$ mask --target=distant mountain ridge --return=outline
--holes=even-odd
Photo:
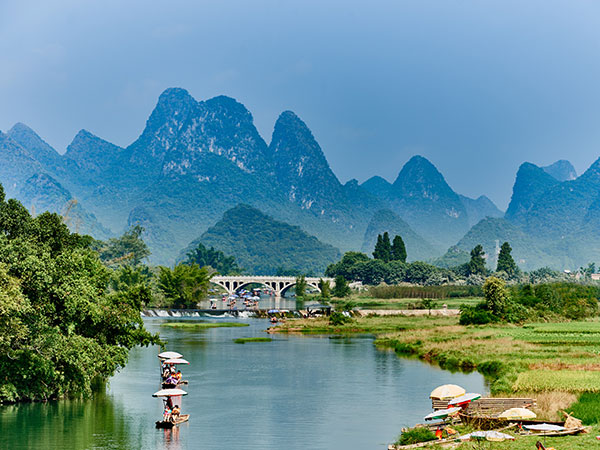
[[[368,249],[374,236],[388,228],[405,234],[410,259],[432,259],[457,243],[463,248],[474,234],[489,243],[503,235],[515,235],[521,242],[531,238],[532,245],[523,245],[523,265],[559,261],[556,255],[565,254],[558,264],[577,265],[594,254],[596,230],[592,224],[600,222],[600,174],[598,162],[578,178],[569,161],[559,161],[543,168],[525,162],[518,171],[510,205],[505,215],[484,195],[473,199],[456,193],[435,166],[423,156],[414,156],[402,167],[393,183],[377,176],[360,184],[353,179],[343,185],[330,168],[324,153],[306,123],[291,111],[284,111],[276,121],[271,140],[268,146],[255,127],[252,115],[245,106],[230,97],[222,96],[198,102],[185,89],[169,88],[161,94],[139,138],[124,149],[83,130],[77,134],[62,156],[26,125],[18,123],[7,133],[0,133],[0,180],[9,196],[15,196],[29,205],[60,211],[75,198],[91,233],[97,236],[121,232],[131,224],[141,224],[146,228],[145,237],[153,253],[152,262],[173,262],[180,250],[222,219],[224,213],[241,204],[246,204],[279,221],[298,226],[305,232],[342,251]],[[578,256],[584,234],[592,244]],[[511,225],[487,226],[495,221]]]
[[[208,247],[214,247],[234,256],[239,266],[250,273],[258,275],[274,275],[279,272],[288,273],[298,273],[321,274],[329,264],[336,262],[342,257],[339,250],[330,245],[322,243],[315,237],[309,235],[297,227],[276,220],[253,207],[241,204],[225,212],[220,221],[203,233],[201,237],[187,246],[187,251],[196,247],[199,241]],[[185,255],[185,249],[181,256]]]

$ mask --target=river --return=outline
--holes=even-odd
[[[0,407],[0,449],[151,449],[169,450],[200,449],[322,450],[383,449],[396,438],[402,427],[419,422],[431,409],[429,391],[441,384],[452,383],[461,385],[471,392],[484,392],[484,379],[478,374],[451,373],[415,360],[399,358],[393,352],[377,350],[370,337],[313,337],[275,335],[272,342],[234,344],[233,338],[262,336],[269,325],[267,320],[250,318],[206,320],[237,320],[246,322],[251,326],[242,328],[215,328],[202,331],[186,331],[160,327],[164,319],[145,319],[147,329],[160,332],[162,338],[168,341],[167,349],[181,352],[191,364],[182,370],[189,383],[183,402],[183,413],[191,413],[191,420],[174,431],[156,430],[153,423],[161,416],[163,402],[150,396],[159,388],[157,348],[134,348],[127,367],[111,379],[107,391],[91,400],[74,400]]]

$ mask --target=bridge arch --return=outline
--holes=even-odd
[[[283,297],[288,290],[296,286],[296,282],[295,281],[292,283],[290,283],[284,286],[282,290],[280,295]],[[316,283],[311,282],[307,282],[307,287],[310,287],[315,289],[319,292],[321,292],[320,288],[318,286],[318,282]]]
[[[259,284],[266,286],[273,290],[277,296],[281,296],[289,289],[296,284],[296,277],[258,276],[213,276],[210,281],[215,284],[222,287],[230,294],[232,294],[242,287],[252,283]],[[318,285],[320,278],[312,277],[306,277],[305,279],[308,286],[317,290],[320,292]],[[334,280],[330,278],[321,278],[329,282],[333,286]]]

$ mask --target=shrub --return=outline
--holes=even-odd
[[[335,311],[333,311],[330,316],[329,320],[329,324],[333,326],[339,326],[352,322],[352,319],[341,312]]]
[[[406,431],[401,434],[396,444],[399,445],[407,445],[430,441],[436,439],[435,433],[426,428],[418,427]]]
[[[499,375],[503,368],[502,362],[495,360],[491,360],[489,361],[485,361],[478,366],[478,371],[482,374],[488,376],[493,376],[495,377]]]
[[[484,310],[485,304],[479,304],[475,306],[461,305],[461,314],[459,322],[462,325],[481,325],[490,323],[496,321],[496,319],[490,312],[485,309]]]
[[[578,401],[568,408],[568,412],[577,418],[579,418],[586,425],[596,424],[596,423],[600,422],[600,394],[588,392],[581,395]]]

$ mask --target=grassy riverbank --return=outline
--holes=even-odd
[[[567,407],[583,392],[600,392],[600,321],[529,324],[524,326],[504,325],[461,326],[456,317],[419,317],[387,316],[354,318],[350,323],[339,326],[330,326],[327,318],[292,320],[275,328],[274,332],[319,333],[366,333],[375,335],[377,347],[391,349],[401,356],[416,357],[449,370],[478,371],[488,378],[492,394],[513,395],[527,394],[546,398],[546,413]],[[596,423],[597,417],[582,418],[588,423]]]
[[[396,310],[419,309],[426,309],[423,305],[423,299],[407,298],[377,298],[366,296],[360,296],[352,298],[352,304],[356,307],[365,310]],[[483,301],[483,297],[470,297],[466,298],[429,299],[436,305],[432,308],[441,308],[444,304],[449,309],[459,309],[461,305],[465,305],[473,306]],[[333,304],[339,303],[343,304],[349,300],[333,300]]]

